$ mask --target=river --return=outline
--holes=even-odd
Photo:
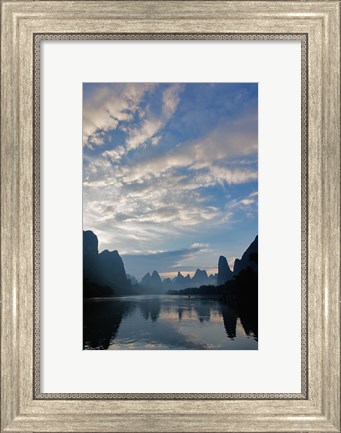
[[[166,349],[185,350],[257,350],[258,346],[257,325],[257,318],[239,313],[216,297],[164,295],[143,295],[135,296],[85,300],[83,312],[83,349],[88,350],[134,350],[162,350]]]

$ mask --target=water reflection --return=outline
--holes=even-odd
[[[153,295],[149,296],[135,296],[106,299],[88,300],[84,302],[83,317],[84,321],[83,332],[83,343],[84,349],[206,349],[221,350],[252,350],[257,349],[258,329],[258,317],[256,309],[233,308],[217,298],[194,296],[190,298],[184,296]]]

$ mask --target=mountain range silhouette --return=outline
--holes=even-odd
[[[192,278],[189,275],[183,276],[179,271],[176,277],[172,279],[168,278],[162,280],[158,272],[154,270],[150,273],[145,274],[139,283],[133,275],[127,275],[125,269],[123,261],[117,250],[110,251],[106,250],[99,253],[98,248],[98,238],[91,230],[83,231],[83,293],[85,298],[100,297],[154,293],[164,293],[174,290],[178,291],[189,288],[198,288],[202,286],[221,286],[237,277],[242,271],[251,268],[253,271],[258,272],[258,235],[245,251],[241,258],[235,260],[233,271],[229,267],[226,257],[220,256],[218,260],[218,273],[209,275],[207,274],[206,270],[197,269]]]

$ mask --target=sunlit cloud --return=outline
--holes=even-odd
[[[84,91],[86,94],[83,101],[83,145],[90,147],[104,144],[105,132],[116,129],[121,121],[131,121],[145,92],[152,90],[153,84],[116,84],[104,83],[95,85],[85,84],[86,88]]]

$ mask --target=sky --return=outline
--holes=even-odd
[[[175,276],[179,272],[192,275],[198,267],[215,274],[219,256],[224,255],[232,267],[235,258],[240,257],[258,233],[258,83],[83,83],[83,229],[93,231],[98,237],[100,250],[118,250],[124,262],[126,271],[139,279],[148,272],[158,271],[163,278]]]

